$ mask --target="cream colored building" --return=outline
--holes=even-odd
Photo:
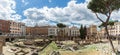
[[[80,36],[80,33],[79,28],[78,28],[74,26],[69,29],[69,34],[67,35],[72,36]]]
[[[97,34],[100,38],[104,38],[106,34],[105,28],[101,28],[98,32]]]
[[[54,26],[52,26],[48,28],[48,36],[52,35],[53,36],[58,36],[56,37],[57,39],[58,40],[63,40],[68,39],[68,37],[69,27],[61,28]]]
[[[78,28],[74,26],[72,27],[69,28],[69,27],[62,28],[63,31],[65,36],[79,36],[80,35],[79,28]],[[57,36],[57,35],[61,34],[59,32],[60,30],[60,28],[54,26],[50,26],[52,27],[48,28],[48,36],[51,35]],[[58,34],[58,33],[59,33],[59,34]]]
[[[115,22],[113,26],[108,26],[108,30],[110,35],[113,36],[120,36],[120,22]],[[105,28],[102,28],[99,32],[99,36],[104,37],[106,36],[106,33]]]
[[[21,36],[26,36],[26,28],[25,23],[21,23]]]
[[[99,39],[99,36],[97,36],[101,33],[97,31],[97,26],[95,25],[90,25],[87,29],[87,38],[85,39],[96,39],[94,40]]]
[[[113,26],[108,26],[108,30],[110,35],[115,36],[120,36],[120,22],[115,22]]]
[[[98,34],[97,33],[97,26],[95,25],[90,25],[89,29],[88,27],[87,30],[87,35],[90,36]]]
[[[48,28],[48,36],[53,35],[53,36],[57,36],[58,35],[57,32],[58,28],[56,26],[52,26]]]

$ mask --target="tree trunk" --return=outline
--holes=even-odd
[[[110,44],[114,53],[116,53],[115,49],[112,42],[111,38],[109,34],[107,25],[105,25],[105,28],[107,36],[110,42]]]

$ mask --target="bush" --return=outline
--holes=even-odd
[[[47,37],[52,38],[55,36],[51,35]]]
[[[38,53],[32,53],[32,55],[38,55]]]

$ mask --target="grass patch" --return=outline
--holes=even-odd
[[[53,51],[59,50],[58,49],[58,48],[55,42],[51,42],[44,50],[39,53],[39,55],[47,55],[51,53]]]
[[[83,52],[95,51],[98,47],[96,46],[98,45],[93,44],[94,45],[87,45],[79,49]]]

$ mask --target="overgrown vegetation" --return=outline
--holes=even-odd
[[[39,55],[49,55],[52,51],[56,51],[58,48],[55,42],[51,42],[44,50],[39,53]]]

